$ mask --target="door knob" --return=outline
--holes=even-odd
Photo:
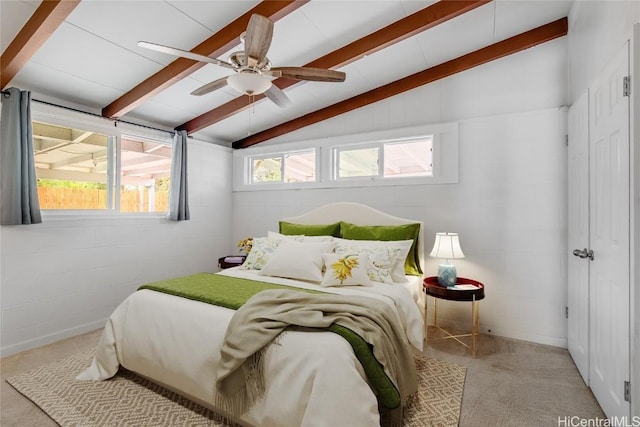
[[[573,255],[582,258],[589,258],[590,260],[594,260],[594,254],[593,250],[588,250],[587,248],[581,249],[583,250],[576,249],[573,251]]]

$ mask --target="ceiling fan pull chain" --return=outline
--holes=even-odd
[[[252,136],[252,116],[254,113],[254,108],[255,108],[253,100],[253,94],[249,96],[250,107],[248,112],[249,116],[248,125],[248,136]]]

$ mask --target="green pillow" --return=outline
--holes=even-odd
[[[418,243],[420,224],[416,223],[402,225],[384,226],[361,226],[345,222],[341,222],[341,230],[342,238],[352,240],[372,240],[389,241],[412,240],[414,241],[405,261],[405,273],[409,275],[422,275],[420,263],[420,256],[418,247]]]
[[[279,233],[286,235],[294,235],[317,236],[329,236],[340,237],[340,223],[328,224],[316,224],[312,225],[304,224],[298,224],[281,221],[279,223]]]

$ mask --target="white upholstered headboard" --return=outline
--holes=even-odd
[[[282,218],[282,221],[300,224],[329,224],[341,221],[352,223],[358,225],[394,225],[411,224],[420,223],[420,228],[418,242],[418,249],[422,271],[425,271],[424,258],[424,237],[423,222],[393,216],[363,204],[348,202],[337,202],[335,203],[330,203],[295,217]]]

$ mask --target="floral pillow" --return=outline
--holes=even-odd
[[[366,255],[350,255],[324,254],[325,273],[321,283],[322,287],[341,286],[373,286],[369,278],[367,270],[370,262]]]
[[[302,242],[306,243],[311,242],[328,242],[332,241],[333,237],[331,236],[316,236],[294,235],[285,235],[277,232],[269,231],[268,233],[268,237],[273,239],[288,240],[293,240],[298,242]]]
[[[251,250],[248,254],[246,259],[240,268],[246,270],[261,270],[281,243],[281,239],[271,239],[267,237],[262,237],[258,238],[254,238]]]
[[[413,243],[413,240],[395,241],[360,240],[342,239],[335,238],[335,241],[339,244],[350,245],[351,247],[384,248],[388,249],[391,248],[391,254],[396,256],[396,261],[391,271],[391,279],[393,283],[402,283],[407,282],[405,270],[405,261],[409,253]]]
[[[371,281],[393,284],[392,271],[398,258],[401,254],[401,248],[389,246],[388,247],[380,246],[365,246],[352,243],[354,241],[343,240],[339,240],[334,252],[339,256],[354,255],[366,255],[369,259],[367,266],[367,275]]]

